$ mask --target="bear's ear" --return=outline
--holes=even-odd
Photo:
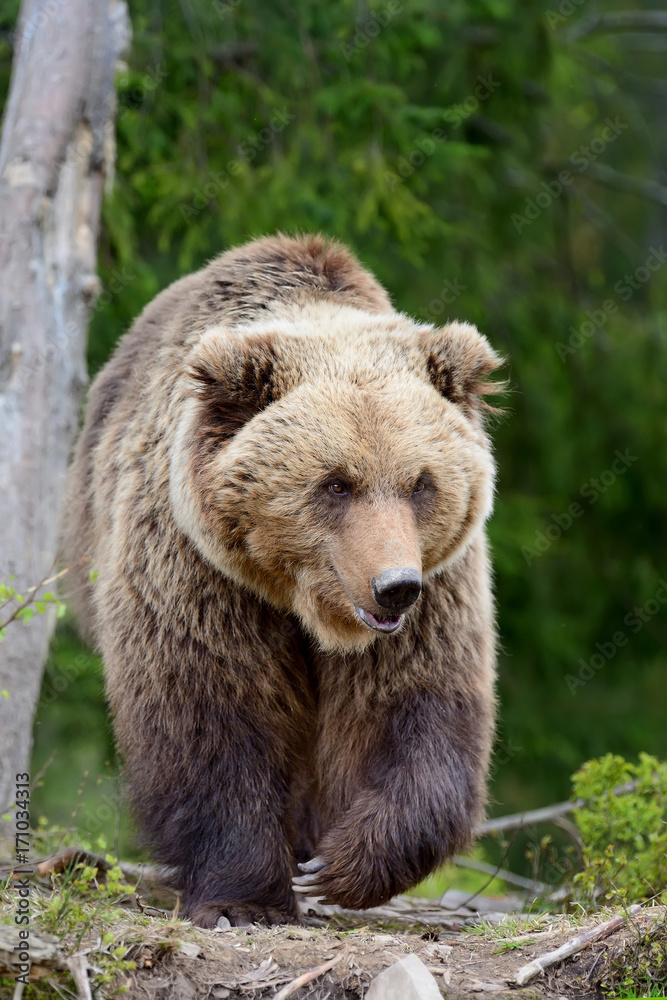
[[[487,381],[487,376],[503,364],[504,360],[491,347],[487,340],[472,324],[453,322],[441,328],[421,334],[421,346],[424,352],[429,376],[436,389],[448,400],[461,406],[469,413],[476,411],[498,412],[498,408],[492,407],[483,400],[483,396],[504,391],[507,383]]]
[[[196,397],[204,403],[212,423],[232,434],[274,401],[275,397],[273,378],[276,356],[271,335],[253,335],[242,337],[229,332],[213,329],[206,332],[187,359],[186,373]]]

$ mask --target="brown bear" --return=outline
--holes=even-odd
[[[414,885],[467,843],[482,811],[494,716],[494,622],[484,525],[492,504],[494,465],[483,423],[483,395],[498,387],[484,379],[501,361],[473,326],[454,322],[438,330],[395,311],[385,291],[345,248],[320,236],[278,236],[231,250],[167,289],[148,305],[93,383],[68,486],[65,554],[72,565],[88,554],[99,577],[93,585],[81,569],[83,621],[104,659],[108,695],[134,813],[156,859],[176,870],[186,914],[197,924],[297,921],[296,890],[351,908],[371,907]]]

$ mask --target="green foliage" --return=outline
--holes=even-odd
[[[35,723],[32,770],[33,780],[32,799],[34,815],[46,815],[50,822],[73,828],[86,842],[106,833],[120,857],[128,857],[131,852],[130,824],[123,808],[117,777],[118,767],[114,754],[111,727],[105,703],[101,659],[82,644],[71,617],[65,617],[60,624],[49,651]]]
[[[629,978],[629,982],[621,988],[621,992],[612,986],[613,994],[606,993],[610,1000],[639,1000],[639,998],[655,998],[655,1000],[665,1000],[666,995],[665,993],[666,985],[653,985],[649,983],[645,983],[637,982],[635,975],[631,972]]]
[[[41,931],[55,935],[73,953],[87,945],[94,956],[92,982],[93,986],[101,987],[116,981],[118,976],[124,972],[135,968],[135,962],[126,958],[129,948],[125,945],[116,943],[121,913],[119,906],[134,895],[134,887],[125,883],[123,875],[113,856],[107,853],[104,838],[100,838],[94,846],[109,867],[101,874],[97,868],[82,862],[73,864],[62,873],[51,873],[51,889],[41,892],[33,891],[34,918]],[[8,885],[0,894],[0,903],[10,909],[12,904],[12,888]],[[52,839],[55,831],[42,831],[38,840]],[[122,985],[116,991],[123,992]]]
[[[630,940],[627,946],[609,960],[601,984],[603,996],[620,1000],[630,1000],[630,998],[663,998],[667,997],[667,921],[663,913],[646,932],[638,931],[635,927],[635,935]]]
[[[31,923],[41,932],[55,935],[66,957],[82,952],[88,959],[91,983],[95,996],[115,996],[127,992],[127,971],[136,968],[135,958],[147,944],[161,955],[179,949],[182,941],[191,940],[196,933],[192,925],[173,916],[165,919],[145,915],[142,908],[136,905],[137,889],[126,881],[122,870],[104,836],[90,837],[80,832],[51,825],[42,820],[31,836],[31,850],[35,856],[52,857],[68,847],[76,846],[85,852],[85,858],[78,852],[64,871],[33,876],[30,903]],[[23,995],[30,1000],[38,1000],[42,997],[71,994],[68,973],[54,972],[47,982],[48,988],[42,992],[42,983],[29,983]],[[14,923],[16,900],[12,879],[0,883],[0,922]],[[9,1000],[15,993],[2,991],[11,985],[11,980],[0,978],[0,998]],[[146,900],[146,886],[142,886],[142,897]]]
[[[67,607],[55,593],[48,591],[40,591],[47,581],[30,589],[25,597],[8,583],[0,583],[0,643],[5,639],[7,627],[12,621],[22,621],[26,626],[36,614],[44,614],[49,607],[55,607],[58,618],[63,617]],[[4,697],[8,697],[8,693],[4,689],[1,693]]]
[[[599,759],[588,761],[573,777],[573,795],[583,803],[575,809],[575,819],[581,835],[583,871],[574,878],[585,899],[594,903],[601,896],[608,900],[634,902],[663,892],[667,886],[667,762],[661,763],[649,754],[641,753],[637,764],[633,764],[616,755],[608,754]],[[619,795],[626,786],[632,787]]]

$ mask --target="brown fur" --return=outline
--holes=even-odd
[[[466,843],[481,814],[493,725],[493,615],[483,525],[491,507],[493,464],[480,414],[480,396],[494,388],[483,381],[499,362],[484,339],[465,323],[434,330],[393,311],[385,292],[343,247],[315,235],[293,239],[278,235],[235,249],[163,292],[145,309],[91,388],[86,420],[69,478],[65,551],[72,563],[88,552],[100,577],[91,587],[82,572],[82,616],[104,657],[109,698],[134,809],[156,858],[178,869],[187,914],[209,926],[224,912],[232,921],[297,919],[291,880],[296,863],[317,854],[325,862],[316,884],[331,901],[356,908],[376,904],[414,884]],[[423,593],[394,634],[380,635],[362,622],[354,606],[379,617],[372,581],[386,570],[406,566],[423,572]],[[333,481],[344,483],[343,497],[328,489]]]

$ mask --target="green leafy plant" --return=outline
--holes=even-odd
[[[21,621],[27,625],[35,614],[44,614],[49,607],[55,607],[59,618],[65,614],[66,607],[62,600],[54,593],[50,591],[43,591],[42,588],[60,578],[68,569],[42,581],[27,591],[25,596],[9,584],[13,578],[0,585],[0,642],[5,638],[7,626],[14,621]],[[7,693],[3,691],[3,696],[8,697]]]
[[[637,992],[637,986],[631,986],[627,988],[623,988],[622,992],[614,994],[614,997],[609,997],[609,1000],[639,1000],[639,998],[654,998],[654,1000],[665,1000],[666,995],[664,991],[664,987],[656,986],[650,987],[651,992],[647,992],[642,990],[641,994]]]
[[[631,1000],[631,998],[664,998],[667,994],[667,921],[664,914],[657,910],[658,916],[651,926],[642,931],[638,930],[616,954],[612,954],[607,964],[604,976],[600,984],[605,996],[622,1000]]]
[[[51,891],[36,886],[33,895],[36,922],[42,930],[58,936],[68,951],[75,952],[85,946],[90,948],[94,958],[92,982],[95,987],[115,983],[118,992],[124,991],[117,979],[119,975],[135,968],[135,962],[127,958],[130,948],[126,942],[117,940],[122,904],[134,895],[134,888],[126,883],[123,874],[114,857],[105,851],[106,843],[103,838],[96,841],[95,846],[103,851],[104,871],[84,862],[73,863],[63,872],[50,873]],[[10,909],[12,889],[9,883],[0,894],[0,903]],[[46,833],[36,834],[37,841],[45,839]],[[53,830],[49,832],[53,840],[58,831]]]
[[[600,758],[589,761],[573,776],[573,790],[577,803],[575,818],[582,840],[583,869],[574,879],[586,900],[594,903],[601,897],[615,901],[633,901],[661,894],[667,885],[667,762],[662,763],[648,754],[640,754],[638,763],[634,764],[617,755],[608,754]]]

